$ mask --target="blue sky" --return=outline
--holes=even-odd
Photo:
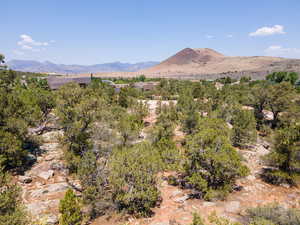
[[[212,48],[226,55],[233,56],[267,55],[300,58],[300,0],[253,0],[249,1],[235,0],[212,0],[208,1],[194,0],[94,0],[8,0],[1,3],[0,38],[0,52],[6,55],[6,59],[30,59],[42,61],[48,60],[56,63],[75,64],[92,64],[118,61],[127,62],[156,61],[163,60],[185,47],[198,48]]]

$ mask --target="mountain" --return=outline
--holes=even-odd
[[[246,76],[250,76],[254,78],[259,78],[275,71],[291,71],[300,72],[300,59],[292,59],[264,56],[258,56],[242,57],[238,56],[234,57],[226,56],[212,49],[207,48],[197,49],[185,48],[171,57],[152,67],[140,70],[140,73],[155,77],[194,78],[214,79],[215,78],[225,76],[237,77]]]
[[[20,71],[29,72],[51,73],[66,74],[94,73],[99,72],[133,72],[137,71],[154,66],[159,62],[143,62],[134,64],[117,62],[101,64],[90,65],[84,66],[86,65],[73,65],[55,64],[49,61],[41,62],[29,60],[12,60],[7,62],[7,64],[11,69]]]

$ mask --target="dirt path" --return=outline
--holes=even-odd
[[[66,191],[70,186],[66,179],[68,177],[67,170],[64,165],[62,158],[62,150],[58,142],[58,135],[63,134],[59,131],[54,131],[43,134],[42,137],[45,143],[41,146],[42,154],[37,157],[37,161],[30,170],[26,171],[25,176],[19,176],[19,182],[22,189],[22,198],[24,203],[34,220],[41,220],[49,224],[55,224],[58,220],[58,208],[60,199],[63,198]]]

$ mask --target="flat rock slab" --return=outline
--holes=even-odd
[[[48,201],[39,201],[27,204],[26,203],[27,210],[31,215],[36,217],[40,218],[42,217],[41,214],[48,210],[58,209],[59,203],[61,201],[57,200],[50,200]]]
[[[32,190],[30,196],[35,199],[40,197],[44,195],[49,195],[65,191],[69,188],[69,185],[67,183],[63,182],[64,183],[58,183],[46,185],[42,188],[40,189]]]
[[[212,207],[216,206],[216,203],[212,202],[210,202],[206,201],[201,204],[205,207]]]
[[[42,136],[44,141],[49,142],[51,142],[56,141],[58,137],[63,135],[63,131],[53,131],[45,133]]]
[[[226,203],[225,207],[225,211],[229,213],[235,213],[239,211],[240,209],[240,202],[238,201],[233,201]]]
[[[52,170],[47,170],[49,171],[44,171],[38,174],[38,177],[43,178],[41,179],[47,180],[54,176],[54,171]]]
[[[189,199],[189,196],[187,195],[183,195],[185,196],[175,198],[174,201],[178,203],[182,203]]]
[[[170,225],[170,223],[168,222],[155,222],[153,223],[149,224],[151,225]]]

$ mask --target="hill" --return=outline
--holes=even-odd
[[[248,75],[253,77],[258,78],[274,71],[293,71],[300,72],[300,59],[290,59],[275,57],[263,56],[241,57],[229,57],[215,51],[215,50],[207,48],[197,49],[186,48],[157,65],[139,72],[156,77],[179,77],[186,78],[191,77],[198,78],[196,77],[205,78],[214,78],[222,76],[226,76],[239,77],[244,75]]]
[[[124,72],[134,72],[143,69],[151,67],[159,63],[157,62],[142,62],[133,64],[129,63],[125,63],[117,62],[101,64],[89,65],[72,65],[56,64],[48,61],[42,62],[35,61],[29,60],[10,60],[7,64],[11,69],[20,71],[29,72],[38,72],[42,73],[46,72],[48,73],[71,74],[89,73],[104,72],[113,72],[117,71]]]

